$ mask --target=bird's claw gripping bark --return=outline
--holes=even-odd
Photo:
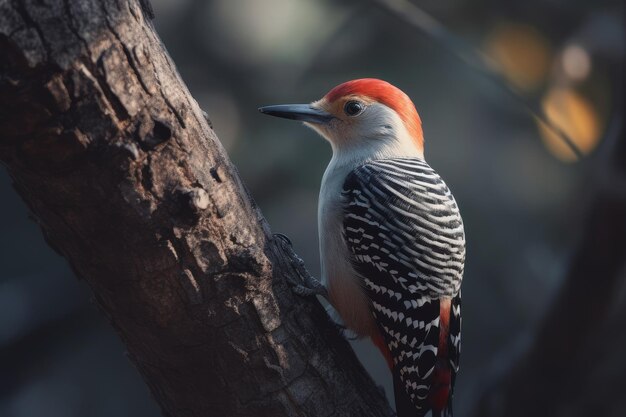
[[[310,275],[306,269],[303,260],[293,251],[291,242],[289,238],[283,234],[277,233],[273,236],[280,241],[281,246],[289,252],[290,256],[290,261],[298,276],[298,278],[288,274],[286,278],[293,292],[298,295],[304,297],[319,295],[328,298],[327,290],[321,282]]]
[[[292,291],[298,295],[306,297],[306,296],[319,295],[323,296],[324,298],[328,298],[327,288],[318,280],[311,276],[305,268],[303,260],[296,255],[295,260],[298,264],[296,268],[295,268],[299,276],[299,280],[292,277],[290,277],[290,282],[292,285]]]
[[[343,338],[349,341],[355,341],[359,339],[360,339],[358,335],[344,325],[335,322],[335,324],[339,333],[340,333]]]

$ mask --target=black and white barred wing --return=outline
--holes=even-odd
[[[444,297],[459,299],[452,305],[460,308],[459,290],[463,272],[465,256],[465,241],[463,227],[457,205],[445,183],[423,160],[402,158],[372,161],[351,171],[344,184],[344,237],[351,254],[354,268],[362,278],[364,286],[372,303],[373,313],[394,360],[394,371],[398,372],[412,403],[419,408],[423,407],[430,388],[429,377],[432,373],[437,359],[440,317],[439,298]],[[455,321],[452,326],[458,334],[450,334],[449,360],[455,372],[458,366],[458,353],[460,345],[460,326]]]

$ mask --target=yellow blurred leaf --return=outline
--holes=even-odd
[[[588,100],[572,89],[555,87],[548,91],[541,102],[544,111],[549,120],[571,138],[583,154],[588,154],[598,145],[600,137],[600,123],[598,113]],[[548,150],[559,159],[568,162],[576,161],[577,157],[567,144],[562,140],[555,131],[538,120],[538,128],[544,143]]]
[[[486,45],[486,53],[497,65],[500,72],[513,84],[517,87],[524,90],[531,90],[539,86],[546,77],[551,64],[552,51],[547,38],[534,28],[527,25],[509,23],[496,25],[496,27],[487,38]]]

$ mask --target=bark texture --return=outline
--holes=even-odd
[[[32,211],[50,245],[68,260],[78,277],[89,282],[98,304],[127,346],[129,355],[167,416],[388,416],[392,414],[381,390],[375,386],[318,302],[293,296],[284,277],[304,272],[300,259],[279,239],[273,239],[268,226],[249,196],[209,124],[181,80],[151,24],[152,11],[146,0],[0,0],[0,156],[14,181],[15,187]]]

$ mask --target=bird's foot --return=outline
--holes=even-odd
[[[357,340],[361,338],[358,334],[344,325],[340,320],[337,313],[330,304],[324,304],[324,308],[332,323],[335,330],[345,339],[349,341]]]
[[[312,277],[310,274],[306,273],[307,274],[299,274],[301,282],[291,277],[288,280],[292,287],[292,291],[296,294],[300,296],[305,297],[316,295],[320,295],[324,297],[324,298],[328,298],[327,290],[324,286],[320,281]]]
[[[360,339],[360,337],[354,332],[350,329],[340,324],[336,324],[339,332],[346,340],[351,341],[355,341]]]
[[[340,334],[342,338],[348,341],[354,341],[359,339],[359,337],[352,330],[348,328],[344,325],[338,322],[333,320],[333,324],[336,331]]]
[[[293,292],[298,295],[303,297],[307,297],[316,295],[320,295],[327,299],[328,299],[328,295],[327,290],[321,282],[310,275],[306,269],[303,260],[293,251],[291,242],[289,238],[283,234],[278,233],[273,235],[275,239],[279,240],[281,246],[290,255],[288,259],[296,273],[297,277],[288,274],[286,278]]]

